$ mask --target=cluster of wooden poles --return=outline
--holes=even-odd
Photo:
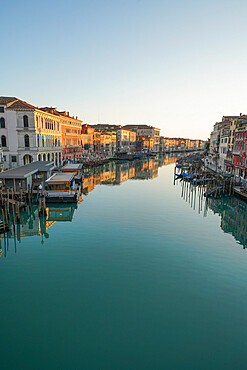
[[[27,191],[20,188],[20,190],[15,193],[13,188],[9,189],[0,189],[0,204],[2,217],[2,221],[0,221],[0,233],[4,233],[9,230],[9,222],[11,217],[12,219],[13,225],[20,223],[20,213],[21,209],[25,209],[32,204],[33,200],[33,192],[29,187]],[[41,192],[37,190],[37,201],[39,201],[39,216],[46,216],[46,210],[45,197],[41,196]]]
[[[184,157],[179,166],[180,173],[176,174],[177,166],[175,166],[174,173],[174,179],[179,178],[179,177],[183,180],[199,186],[205,190],[204,195],[207,197],[212,196],[216,197],[226,195],[233,195],[234,190],[234,186],[238,185],[236,181],[232,177],[224,176],[221,174],[215,172],[205,166],[201,158],[194,158]]]

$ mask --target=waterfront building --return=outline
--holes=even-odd
[[[112,140],[112,135],[109,133],[104,131],[100,133],[100,150],[103,157],[108,157],[113,155]]]
[[[247,118],[247,116],[241,114],[238,116],[223,116],[221,122],[216,122],[211,133],[210,138],[209,163],[216,165],[216,171],[218,168],[222,171],[231,172],[237,175],[241,172],[235,166],[241,166],[240,161],[241,163],[241,153],[239,150],[240,146],[235,147],[235,137],[237,137],[237,141],[241,140],[241,136],[236,135],[236,131],[239,131],[239,128],[242,124]],[[233,153],[234,151],[240,154],[235,154],[235,159]]]
[[[2,181],[2,185],[7,189],[12,189],[17,192],[19,189],[26,190],[33,188],[37,188],[41,183],[43,190],[45,183],[46,179],[51,176],[53,169],[54,171],[54,166],[53,162],[49,161],[37,161],[21,166],[4,171],[0,173],[0,178]]]
[[[96,129],[94,125],[94,151],[99,153],[105,157],[109,157],[113,156],[116,152],[117,142],[117,135],[116,131],[108,128],[103,128],[99,125]]]
[[[214,125],[213,130],[210,135],[210,143],[209,158],[209,162],[217,167],[215,168],[217,169],[219,165],[220,139],[221,130],[227,125],[229,125],[229,119],[227,119],[224,117],[223,116],[223,121],[219,122],[216,122]],[[223,155],[225,154],[223,153],[222,153]],[[222,163],[223,159],[221,162]]]
[[[234,144],[233,155],[233,170],[235,175],[241,177],[241,178],[246,180],[247,178],[247,161],[246,157],[247,149],[247,120],[243,120],[239,122],[238,123],[235,132]]]
[[[57,111],[57,108],[49,107],[44,107],[39,109],[57,116],[60,118],[61,138],[63,150],[62,148],[62,158],[68,160],[75,161],[82,157],[81,128],[83,121],[78,119],[78,117],[70,116],[69,112],[63,111]]]
[[[87,124],[83,124],[82,126],[81,143],[83,148],[89,153],[93,153],[94,151],[94,139],[95,129],[91,126]]]
[[[62,149],[61,134],[60,117],[56,115],[42,110],[32,105],[14,97],[0,97],[0,134],[4,160],[4,169],[11,168],[21,165],[33,162],[31,161],[43,160],[54,161],[57,165],[62,158]]]
[[[160,129],[156,128],[152,126],[146,125],[137,125],[131,124],[129,125],[125,125],[124,128],[136,132],[137,136],[151,137],[154,139],[153,152],[159,152],[160,138]]]
[[[173,138],[165,137],[164,140],[167,152],[168,151],[173,151],[177,150],[179,144],[179,140],[177,138]]]
[[[135,152],[136,148],[136,132],[130,130],[122,127],[119,127],[116,132],[117,132],[117,152],[120,153],[131,153]]]
[[[219,145],[219,169],[223,171],[227,170],[226,169],[226,165],[225,162],[227,158],[227,154],[229,150],[228,143],[229,145],[230,127],[230,122],[228,121],[226,121],[224,125],[220,130]]]
[[[165,142],[164,136],[160,136],[159,150],[161,153],[165,152],[166,147]]]
[[[138,136],[136,140],[136,147],[137,151],[144,153],[148,153],[153,152],[154,140],[152,137]]]
[[[186,140],[186,146],[188,150],[190,150],[194,148],[194,144],[193,140],[187,139]]]
[[[228,150],[227,157],[225,162],[226,166],[226,170],[229,172],[233,172],[234,174],[233,163],[233,152],[234,146],[235,132],[237,127],[240,122],[247,119],[247,116],[245,115],[240,114],[240,116],[236,118],[231,119],[230,122],[230,132],[228,146]]]
[[[187,149],[186,144],[186,140],[185,139],[181,139],[180,137],[179,142],[177,149],[183,151]]]
[[[109,131],[113,132],[113,130],[116,134],[116,152],[121,153],[131,153],[135,152],[136,148],[136,132],[128,129],[120,125],[108,124],[98,124],[91,126],[96,130],[102,132],[104,131],[109,132]],[[112,140],[114,145],[115,136],[112,134],[113,139]]]

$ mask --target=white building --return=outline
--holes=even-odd
[[[227,158],[227,155],[229,148],[228,144],[229,146],[230,128],[230,122],[228,122],[222,127],[220,131],[219,144],[219,168],[223,171],[227,170],[226,169],[225,166],[225,162]]]
[[[4,163],[4,168],[10,168],[29,163],[33,161],[53,161],[57,165],[62,159],[62,147],[61,136],[60,117],[41,110],[21,100],[14,97],[0,97],[0,140],[3,151]]]

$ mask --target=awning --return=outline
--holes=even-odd
[[[225,163],[225,166],[230,167],[232,167],[234,165],[232,164]]]

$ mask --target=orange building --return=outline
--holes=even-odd
[[[58,111],[57,108],[47,107],[42,108],[42,110],[50,113],[59,116],[60,120],[61,134],[61,138],[63,150],[62,155],[63,159],[68,159],[73,160],[78,159],[82,156],[81,137],[81,126],[83,121],[78,119],[77,117],[73,117],[69,115],[69,112],[63,111]]]
[[[94,139],[95,129],[88,125],[89,124],[86,124],[82,125],[82,131],[81,138],[82,146],[85,150],[92,151],[94,150]]]
[[[145,152],[152,152],[153,150],[154,143],[154,139],[152,137],[142,136],[138,136],[136,142],[136,146],[138,151]]]

